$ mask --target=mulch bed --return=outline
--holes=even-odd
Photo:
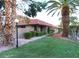
[[[61,33],[57,33],[49,36],[52,36],[50,37],[59,38],[63,38]]]

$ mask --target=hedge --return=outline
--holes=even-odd
[[[24,34],[25,39],[29,39],[34,36],[32,34],[31,32],[26,32],[28,33],[24,33]]]
[[[28,32],[24,33],[24,35],[25,39],[29,39],[35,36],[41,36],[47,33],[43,32],[38,32],[30,31],[32,32]]]

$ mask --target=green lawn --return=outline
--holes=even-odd
[[[26,57],[30,58],[28,57],[33,58],[33,57],[36,58],[36,57],[41,58],[42,57],[43,58],[44,57],[46,58],[50,57],[48,58],[55,57],[53,58],[57,57],[61,58],[59,57],[72,57],[70,58],[75,57],[79,57],[79,42],[73,41],[74,42],[71,41],[59,39],[53,38],[53,39],[49,37],[47,37],[42,39],[41,39],[30,43],[18,48],[15,48],[5,52],[0,53],[0,57],[16,57],[23,58],[21,57]]]

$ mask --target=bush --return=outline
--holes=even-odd
[[[36,32],[36,36],[39,36],[39,32]]]
[[[36,32],[35,31],[31,31],[33,37],[36,36]]]
[[[42,32],[42,35],[48,34],[46,32]]]
[[[26,39],[30,39],[32,37],[37,36],[41,36],[47,34],[44,32],[40,32],[30,31],[32,32],[28,32],[24,33],[25,40]]]
[[[47,33],[43,32],[36,32],[36,36],[41,36]]]
[[[34,36],[32,34],[31,32],[26,32],[28,33],[24,33],[24,34],[25,39],[29,39]]]
[[[49,30],[51,31],[47,34],[53,34],[54,32],[54,30]]]

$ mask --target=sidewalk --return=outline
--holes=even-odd
[[[19,47],[25,44],[29,44],[27,43],[40,39],[44,37],[46,37],[46,35],[38,37],[34,37],[30,39],[18,39],[18,43]],[[9,45],[11,46],[4,46],[0,47],[0,52],[6,51],[13,48],[16,48],[14,44],[14,46]]]

